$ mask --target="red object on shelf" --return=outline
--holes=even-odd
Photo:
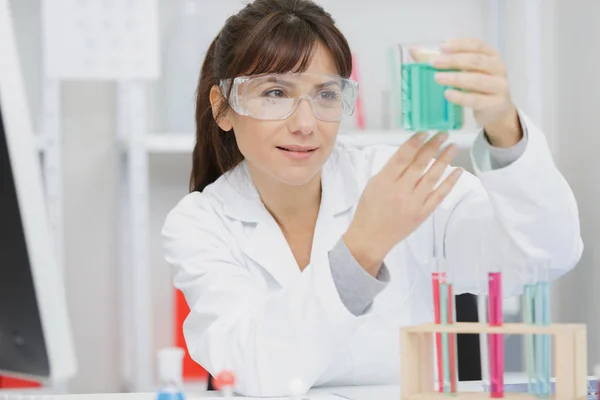
[[[365,129],[366,125],[363,107],[362,90],[360,84],[360,78],[358,70],[357,60],[355,55],[353,53],[352,58],[352,65],[351,78],[359,84],[358,94],[355,109],[355,116],[358,129],[362,130]]]
[[[190,311],[186,301],[181,291],[175,289],[175,345],[185,350],[185,353],[183,363],[183,376],[184,380],[193,380],[208,379],[208,373],[198,364],[192,360],[188,352],[183,333],[183,323]]]
[[[29,381],[13,378],[2,376],[0,376],[0,388],[3,389],[31,388],[41,387],[41,384],[37,382]]]

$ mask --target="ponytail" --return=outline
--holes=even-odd
[[[242,161],[243,157],[238,148],[233,131],[227,132],[219,127],[215,118],[220,118],[228,108],[228,104],[223,105],[217,116],[213,116],[212,108],[210,102],[210,93],[213,86],[219,84],[219,78],[215,66],[215,50],[219,39],[218,35],[208,48],[202,67],[196,97],[196,141],[193,152],[192,170],[190,180],[190,191],[203,191],[206,186],[216,181],[219,177]]]

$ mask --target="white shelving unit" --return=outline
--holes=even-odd
[[[44,84],[43,91],[41,132],[36,135],[36,147],[41,157],[47,209],[50,222],[51,230],[53,234],[59,258],[59,264],[62,265],[62,159],[62,141],[60,115],[60,82],[52,80],[47,80]]]
[[[49,222],[50,227],[54,242],[58,264],[64,269],[63,211],[63,203],[62,188],[63,184],[62,173],[62,145],[61,122],[61,85],[59,80],[51,79],[45,79],[43,89],[42,131],[38,140],[38,148],[42,155],[43,164],[43,173]]]
[[[147,134],[145,127],[146,120],[145,109],[145,85],[141,82],[124,82],[118,84],[117,93],[117,129],[120,141],[123,145],[120,169],[120,200],[123,205],[120,209],[120,269],[119,291],[120,295],[120,315],[121,371],[125,390],[140,392],[152,390],[154,378],[152,344],[152,321],[149,264],[149,218],[150,214],[148,153],[145,141]]]
[[[37,139],[37,147],[41,157],[49,218],[60,264],[64,265],[63,245],[62,152],[61,117],[61,80],[99,80],[124,82],[119,84],[118,134],[138,139],[145,133],[144,88],[143,80],[153,80],[159,76],[158,0],[129,1],[121,7],[115,7],[112,1],[99,4],[69,0],[41,0],[43,70],[44,74],[42,131]],[[121,239],[121,253],[122,275],[120,280],[121,372],[125,388],[139,392],[151,389],[154,380],[151,342],[150,307],[147,270],[148,246],[145,239],[148,218],[147,197],[142,194],[148,186],[146,156],[143,143],[131,140],[123,159],[124,170],[121,175],[123,187],[123,204],[121,221],[125,221]],[[68,391],[65,384],[52,386],[60,392]],[[129,226],[135,227],[128,231]]]

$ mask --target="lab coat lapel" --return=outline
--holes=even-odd
[[[254,261],[267,270],[271,275],[282,287],[286,286],[291,279],[300,274],[300,270],[292,252],[280,228],[274,219],[270,216],[257,224],[247,241],[243,247],[244,253]]]
[[[244,161],[227,175],[228,188],[225,200],[225,214],[229,217],[241,221],[246,227],[246,233],[245,241],[240,245],[244,254],[268,272],[281,286],[285,286],[288,282],[300,273],[299,269],[292,252],[279,226],[264,206],[256,189],[250,177],[246,161]]]
[[[323,168],[322,177],[322,197],[318,220],[315,229],[310,259],[314,260],[317,254],[322,254],[332,249],[347,229],[351,220],[351,209],[357,203],[360,196],[355,173],[352,165],[344,152],[337,148]]]

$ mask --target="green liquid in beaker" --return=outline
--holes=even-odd
[[[463,127],[463,108],[446,100],[443,93],[448,87],[438,84],[434,79],[434,75],[438,71],[429,64],[424,63],[402,64],[402,121],[403,129],[407,131],[425,131],[432,130],[441,131],[456,130]]]

